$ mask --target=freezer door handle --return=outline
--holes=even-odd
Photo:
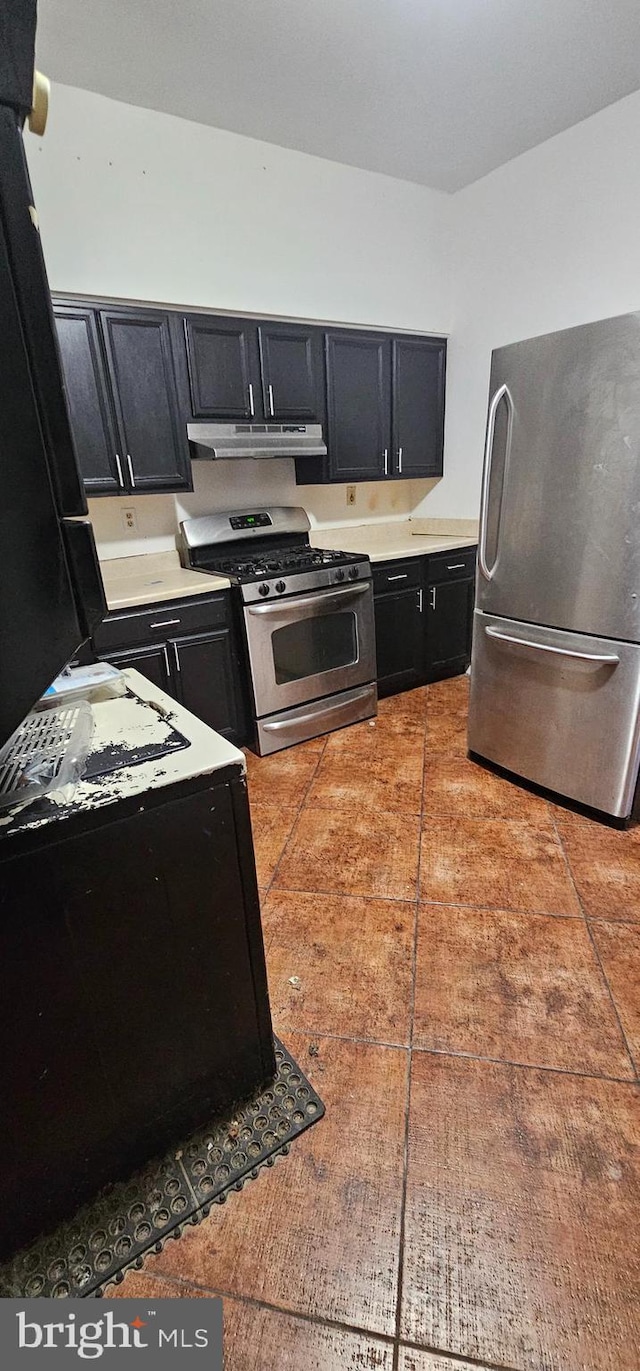
[[[540,643],[506,634],[490,626],[485,628],[486,635],[491,638],[514,646],[533,649],[541,652],[579,660],[598,665],[618,665],[620,661],[618,654],[596,654],[572,650]]]
[[[478,563],[482,574],[489,582],[494,574],[498,557],[499,527],[496,542],[496,553],[493,565],[490,569],[486,560],[486,545],[489,499],[496,419],[499,406],[504,397],[508,410],[508,422],[505,457],[503,472],[503,485],[506,478],[507,467],[511,444],[514,408],[513,401],[508,385],[504,383],[493,395],[489,409],[485,447],[481,502],[479,543],[478,548]]]

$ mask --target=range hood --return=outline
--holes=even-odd
[[[187,426],[187,434],[192,447],[193,458],[224,460],[246,458],[252,459],[315,456],[325,456],[327,450],[323,438],[322,429],[319,424],[215,424],[191,423]]]

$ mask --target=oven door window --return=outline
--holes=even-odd
[[[358,659],[357,619],[355,612],[346,610],[305,618],[273,630],[271,638],[275,678],[277,685],[283,685],[309,677],[355,664]]]

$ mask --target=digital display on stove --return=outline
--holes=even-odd
[[[260,512],[238,515],[230,517],[230,525],[235,530],[252,529],[250,528],[271,526],[272,522],[270,515],[265,511]]]

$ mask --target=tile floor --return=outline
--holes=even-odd
[[[640,830],[620,834],[551,804],[482,770],[465,758],[466,677],[382,701],[379,718],[268,759],[249,758],[249,780],[274,1023],[326,1101],[327,1117],[295,1144],[289,1157],[124,1281],[118,1295],[225,1295],[226,1371],[340,1371],[344,1368],[380,1368],[384,1371],[636,1371],[640,1363],[640,1108]]]

